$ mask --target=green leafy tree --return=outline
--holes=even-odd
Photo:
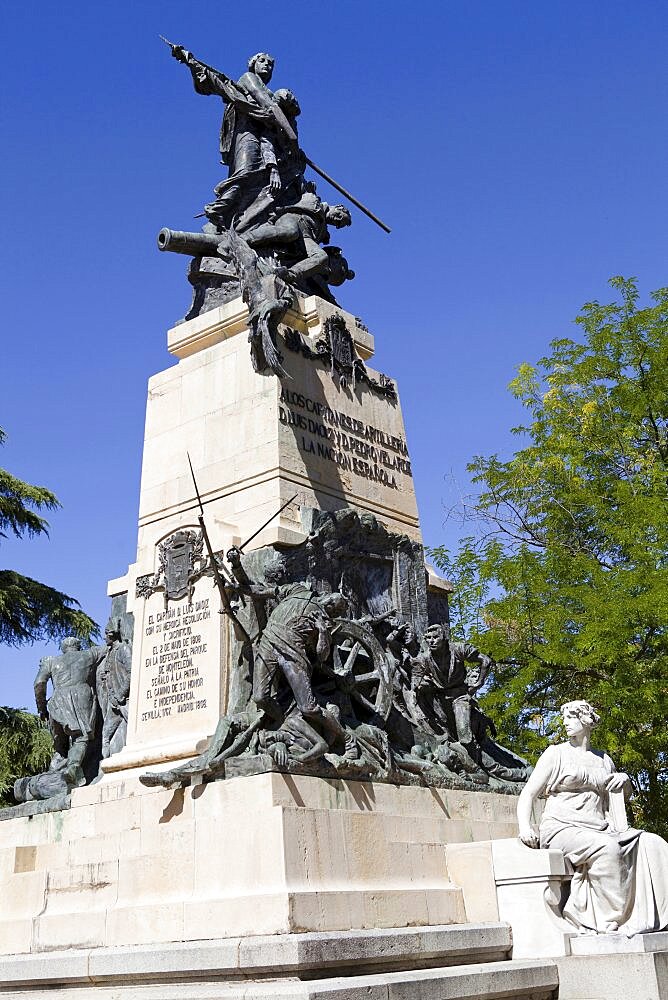
[[[78,602],[60,591],[10,569],[0,570],[0,643],[16,646],[40,640],[56,640],[68,634],[75,634],[87,639],[99,631],[94,621],[80,609]],[[45,488],[25,483],[0,467],[0,540],[11,534],[18,538],[48,534],[48,523],[40,512],[54,510],[60,506],[56,496]],[[4,442],[5,434],[0,429],[0,444]]]
[[[33,714],[17,709],[0,706],[0,807],[12,805],[14,801],[11,792],[15,779],[24,775],[39,773],[47,768],[53,751],[53,744],[48,728]]]
[[[496,456],[475,458],[468,468],[479,491],[466,512],[477,525],[455,556],[440,548],[431,555],[457,586],[453,611],[456,627],[493,654],[500,664],[485,700],[505,737],[516,749],[534,757],[556,736],[558,706],[566,700],[585,697],[601,710],[602,719],[596,740],[633,779],[637,794],[634,806],[636,821],[665,834],[668,823],[668,288],[653,293],[652,304],[640,309],[635,280],[611,279],[619,298],[611,304],[587,303],[577,318],[582,338],[553,340],[550,354],[534,367],[524,363],[509,388],[530,414],[526,425],[513,429],[524,445],[506,462]]]
[[[40,640],[56,640],[73,633],[87,640],[99,632],[95,622],[81,610],[77,601],[56,589],[10,569],[0,570],[0,643],[15,646]],[[12,803],[11,788],[16,777],[40,772],[48,766],[53,746],[48,728],[34,715],[22,710],[0,706],[0,806]],[[13,535],[19,539],[48,533],[48,524],[42,513],[60,507],[56,496],[45,488],[26,483],[0,468],[0,539]],[[0,444],[6,438],[0,429]]]

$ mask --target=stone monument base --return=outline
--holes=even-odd
[[[514,830],[515,796],[313,777],[275,771],[171,790],[143,787],[135,777],[105,781],[72,792],[70,809],[9,819],[0,824],[0,1000],[46,1000],[46,995],[64,1000],[180,1000],[221,997],[230,1000],[321,998],[364,1000],[522,997],[528,1000],[556,1000],[557,966],[544,961],[513,962],[511,926],[498,920],[470,921],[462,890],[448,875],[444,844],[509,836]]]
[[[136,778],[103,782],[73,791],[70,810],[7,820],[0,824],[0,954],[37,953],[62,948],[98,948],[291,933],[462,924],[468,920],[462,889],[448,877],[444,843],[509,837],[515,830],[515,797],[496,793],[409,787],[271,772],[172,790],[143,787]]]
[[[341,1000],[434,1000],[514,997],[541,1000],[668,1000],[668,934],[577,936],[559,924],[552,911],[568,873],[558,852],[531,851],[515,840],[515,797],[498,793],[416,787],[272,772],[170,790],[143,787],[134,776],[73,790],[70,809],[8,819],[0,824],[0,1000],[45,1000],[56,993],[59,1000],[186,1000],[320,997]]]

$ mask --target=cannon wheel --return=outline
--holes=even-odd
[[[385,651],[370,629],[356,622],[340,618],[332,634],[332,659],[334,671],[338,674],[346,676],[351,670],[356,684],[349,695],[362,722],[372,722],[379,719],[385,721],[389,714],[392,702],[392,673]]]

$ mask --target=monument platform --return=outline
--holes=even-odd
[[[352,357],[370,359],[374,341],[352,316],[320,299],[297,297],[280,339],[291,381],[253,372],[247,348],[248,310],[238,299],[170,330],[169,346],[180,362],[150,380],[136,562],[108,587],[117,607],[135,618],[126,746],[103,761],[100,781],[53,801],[26,803],[0,825],[0,1000],[122,998],[321,998],[364,1000],[522,997],[528,1000],[668,999],[667,936],[577,938],[557,915],[568,873],[559,852],[531,851],[516,840],[515,794],[456,787],[471,776],[446,770],[434,779],[435,759],[409,758],[402,784],[396,782],[406,749],[381,781],[318,775],[283,768],[262,748],[225,762],[224,780],[186,779],[179,788],[146,787],[138,778],[149,768],[158,773],[207,749],[220,718],[248,705],[250,693],[242,659],[205,558],[188,455],[192,458],[215,553],[241,543],[288,503],[247,545],[248,568],[265,570],[267,551],[322,575],[315,553],[323,530],[317,512],[343,512],[343,519],[326,526],[326,561],[333,561],[340,530],[361,533],[362,547],[346,551],[347,564],[375,588],[376,601],[426,628],[435,602],[441,622],[447,622],[447,586],[424,567],[417,509],[399,400],[393,382],[364,365],[345,377],[336,369],[331,317],[349,334]],[[360,731],[372,754],[382,754],[381,728],[392,705],[406,711],[388,677]],[[494,788],[496,762],[513,769],[503,755],[486,759]],[[367,555],[373,563],[365,578],[358,568]],[[366,537],[382,548],[364,553]]]
[[[36,953],[61,948],[113,947],[244,936],[467,923],[468,918],[462,889],[449,878],[444,844],[506,837],[514,831],[514,797],[492,793],[405,787],[270,772],[173,790],[144,788],[138,781],[116,781],[74,790],[70,810],[8,820],[0,824],[1,954]]]
[[[425,1000],[516,997],[531,1000],[556,1000],[558,976],[554,962],[512,960],[512,934],[507,922],[469,919],[462,889],[449,878],[445,844],[508,836],[514,829],[514,796],[336,780],[272,772],[172,790],[146,788],[135,780],[111,780],[73,791],[70,810],[12,819],[0,824],[0,1000],[45,1000],[47,994],[64,1000],[206,998],[325,998],[355,1000],[421,997]]]
[[[516,834],[515,795],[476,788],[470,776],[417,757],[402,778],[381,730],[395,695],[384,666],[356,731],[380,770],[393,762],[382,781],[303,774],[293,759],[291,774],[265,752],[225,762],[225,780],[186,781],[178,788],[147,787],[138,780],[148,768],[160,772],[208,748],[219,720],[249,703],[250,690],[243,687],[243,660],[204,556],[189,454],[197,478],[213,550],[224,555],[294,498],[246,547],[247,566],[256,573],[266,567],[266,553],[301,564],[327,593],[349,576],[349,599],[369,583],[370,608],[389,609],[425,629],[429,620],[447,622],[447,584],[426,569],[401,409],[395,383],[365,366],[373,351],[373,338],[352,316],[318,298],[298,297],[284,318],[280,342],[288,380],[254,372],[247,348],[248,309],[237,299],[174,328],[167,339],[179,363],[149,382],[136,563],[108,586],[116,606],[135,619],[126,747],[102,761],[100,781],[74,790],[55,812],[28,802],[0,825],[0,998],[91,997],[295,997],[370,998],[523,997],[540,1000],[556,997],[557,967],[550,961],[513,961],[511,924],[499,918],[494,891],[487,901],[449,871],[447,846],[485,844]],[[340,532],[355,536],[336,578],[328,579],[329,565],[340,559]],[[367,639],[367,657],[390,655]],[[341,512],[342,518],[325,524],[321,512]]]

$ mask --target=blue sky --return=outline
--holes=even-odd
[[[134,557],[146,379],[175,361],[166,351],[166,331],[190,304],[184,258],[158,254],[154,239],[161,226],[188,229],[223,173],[217,150],[220,102],[194,95],[187,71],[172,60],[157,33],[182,43],[229,75],[239,76],[250,53],[267,48],[277,59],[273,85],[293,88],[301,103],[300,139],[308,155],[364,201],[394,230],[389,237],[358,213],[341,241],[357,277],[339,295],[342,306],[363,318],[376,337],[376,366],[398,380],[426,542],[454,544],[460,529],[445,512],[467,488],[466,463],[475,453],[509,453],[521,414],[505,388],[519,363],[544,356],[551,338],[577,333],[571,322],[582,302],[611,296],[605,281],[613,274],[637,275],[643,293],[666,284],[666,190],[668,79],[665,45],[668,11],[664,2],[471,0],[405,3],[393,0],[232,4],[202,0],[119,0],[113,5],[68,0],[58,3],[2,4],[0,215],[3,235],[0,274],[3,338],[0,423],[9,435],[0,463],[22,478],[51,487],[64,504],[51,518],[50,539],[2,543],[2,564],[64,589],[103,625],[108,613],[106,579],[121,575]],[[32,704],[32,681],[43,647],[0,651],[0,704]],[[323,197],[339,200],[322,182]]]

